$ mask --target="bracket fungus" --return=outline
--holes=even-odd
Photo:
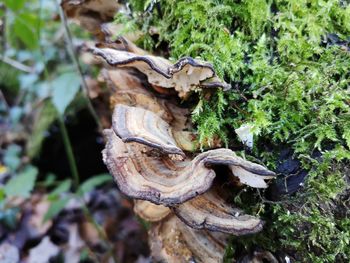
[[[89,10],[97,14],[90,30],[95,32],[99,40],[105,42],[86,49],[105,67],[101,75],[111,94],[110,100],[113,110],[112,127],[104,131],[106,146],[103,152],[103,159],[121,192],[134,199],[134,211],[140,217],[153,223],[149,236],[153,259],[168,262],[221,262],[229,234],[240,235],[252,234],[262,230],[263,222],[257,217],[244,214],[239,208],[235,208],[222,197],[222,192],[215,189],[214,182],[217,167],[225,166],[231,177],[238,178],[241,184],[257,188],[267,188],[266,180],[274,178],[275,174],[263,166],[243,159],[229,149],[220,148],[220,142],[201,152],[200,146],[196,141],[196,132],[189,120],[190,110],[179,104],[180,99],[188,99],[192,91],[215,88],[220,88],[225,91],[231,86],[218,78],[213,67],[210,63],[189,57],[180,58],[175,64],[168,59],[150,54],[139,48],[126,38],[120,37],[113,41],[112,37],[120,27],[111,27],[108,23],[118,8],[117,1],[102,0],[111,5],[108,11],[103,7],[95,9],[97,1],[75,1],[64,0],[62,5],[67,15],[77,19],[83,27],[86,19],[91,19]]]
[[[196,228],[205,228],[239,235],[258,232],[262,227],[262,222],[254,217],[242,215],[240,211],[231,208],[215,195],[208,193],[196,198],[195,197],[206,192],[211,186],[216,175],[212,167],[216,165],[227,165],[236,176],[244,183],[256,187],[265,187],[265,179],[271,179],[275,174],[262,166],[245,160],[237,156],[230,149],[214,149],[199,154],[191,160],[188,156],[185,160],[173,158],[162,151],[154,153],[155,148],[143,138],[130,142],[123,142],[121,134],[112,130],[105,130],[105,135],[107,139],[107,144],[103,153],[104,161],[119,187],[123,193],[134,198],[146,200],[174,208],[175,213],[189,225]],[[217,207],[216,214],[212,211],[215,206]],[[157,129],[157,125],[154,125],[152,129]],[[259,181],[257,185],[254,180]],[[166,145],[165,142],[159,145]],[[207,206],[202,206],[203,202]],[[120,108],[119,104],[116,109]]]
[[[157,204],[169,205],[182,203],[204,192],[210,187],[215,176],[214,171],[205,167],[205,162],[200,157],[192,161],[188,160],[174,160],[168,156],[152,155],[151,148],[134,143],[125,143],[111,130],[105,130],[105,135],[107,139],[107,144],[103,154],[104,161],[119,187],[123,193],[133,198],[147,200]]]
[[[68,18],[69,18],[99,38],[104,39],[105,33],[101,29],[101,25],[105,22],[112,21],[115,14],[122,6],[117,0],[62,0],[61,6],[65,13]]]
[[[187,262],[198,262],[213,263],[222,262],[229,235],[223,234],[218,232],[202,231],[193,229],[187,226],[174,216],[173,216],[166,220],[165,220],[152,227],[149,232],[149,241],[152,253],[152,255],[156,262],[166,262],[170,263]]]
[[[239,209],[232,207],[210,189],[216,175],[214,167],[221,165],[227,166],[234,176],[243,184],[258,188],[267,188],[265,181],[274,177],[274,173],[262,166],[240,158],[231,150],[222,148],[210,150],[196,154],[187,151],[181,140],[182,134],[188,125],[185,118],[177,116],[180,109],[172,106],[172,102],[157,98],[144,88],[144,86],[126,71],[119,72],[108,71],[105,75],[118,96],[114,99],[115,105],[112,121],[112,129],[104,130],[107,142],[103,155],[104,161],[119,187],[123,193],[133,198],[146,201],[136,201],[135,206],[135,212],[143,218],[153,222],[166,216],[169,212],[168,207],[186,224],[196,229],[203,229],[239,235],[256,233],[262,229],[263,223],[259,218],[245,214]],[[136,99],[140,95],[146,96],[142,99]],[[144,103],[146,100],[154,103]],[[127,89],[122,85],[127,85]],[[128,99],[124,99],[125,95]]]
[[[263,166],[243,159],[229,149],[219,148],[197,153],[187,151],[177,136],[183,137],[175,131],[185,131],[188,126],[187,118],[173,113],[179,108],[166,107],[165,99],[154,97],[149,91],[145,92],[139,82],[132,82],[138,85],[127,88],[117,88],[116,93],[123,91],[124,95],[134,91],[134,96],[126,100],[118,98],[115,105],[112,123],[112,129],[104,130],[107,142],[103,155],[104,161],[119,187],[124,194],[136,199],[134,209],[135,213],[144,219],[154,224],[149,233],[149,240],[153,257],[156,261],[169,262],[222,262],[229,234],[239,235],[253,234],[259,232],[263,226],[263,221],[257,217],[245,214],[242,210],[233,207],[221,197],[222,192],[214,190],[213,183],[216,176],[215,166],[226,166],[231,172],[231,176],[238,178],[241,183],[257,188],[267,188],[266,180],[274,178],[275,174]],[[144,103],[137,103],[136,93],[142,94],[155,103],[152,107]]]
[[[184,156],[183,151],[177,147],[176,143],[171,133],[171,128],[169,124],[163,120],[153,112],[136,107],[131,107],[123,105],[117,105],[114,110],[112,123],[114,132],[125,142],[136,142],[147,145],[151,147],[156,148],[165,153],[172,154],[178,154]]]
[[[222,87],[225,91],[231,87],[218,79],[214,70],[213,66],[209,63],[188,57],[181,58],[174,65],[168,60],[164,58],[151,55],[137,55],[137,54],[109,47],[105,47],[90,47],[89,49],[95,56],[100,58],[104,64],[110,68],[134,68],[146,75],[150,84],[166,88],[174,88],[178,93],[181,98],[186,98],[189,94],[189,92],[199,87]]]
[[[140,200],[134,200],[134,212],[143,219],[150,222],[156,222],[160,221],[170,214],[171,210],[167,207],[161,205],[157,205],[152,203],[148,201]]]
[[[195,229],[205,229],[238,235],[250,234],[259,232],[263,226],[263,221],[256,217],[244,214],[242,210],[233,207],[227,203],[219,196],[217,192],[211,190],[207,192],[181,204],[172,207],[173,212],[185,223]]]
[[[126,69],[118,69],[114,70],[104,70],[102,75],[107,85],[113,92],[111,99],[111,106],[129,106],[128,110],[125,110],[131,115],[128,119],[133,119],[141,121],[140,115],[134,114],[142,109],[150,111],[155,119],[161,122],[166,121],[171,127],[171,134],[174,139],[170,138],[170,140],[175,140],[177,147],[184,151],[193,152],[199,149],[199,145],[196,141],[196,135],[193,131],[193,128],[188,119],[190,113],[188,109],[179,107],[175,104],[176,102],[171,98],[166,98],[158,97],[152,92],[147,90],[145,86],[135,74],[136,73]],[[183,155],[183,151],[177,150],[173,154],[178,154]],[[216,145],[220,146],[220,142],[217,140]],[[138,110],[131,108],[137,106]],[[139,123],[143,126],[144,126],[144,123]],[[118,121],[114,121],[114,123],[118,123]],[[151,131],[153,134],[154,130]]]
[[[222,260],[225,244],[214,237],[225,237],[229,234],[242,235],[257,233],[263,228],[263,221],[256,217],[243,213],[239,208],[234,208],[221,197],[212,187],[216,175],[215,166],[226,166],[233,176],[239,179],[240,183],[257,188],[267,188],[266,180],[274,178],[275,174],[263,166],[243,159],[235,154],[232,150],[223,148],[213,149],[198,153],[199,149],[194,146],[195,134],[187,116],[188,110],[177,106],[171,95],[158,94],[157,89],[152,91],[147,89],[147,85],[151,84],[149,74],[145,84],[138,72],[130,70],[130,65],[125,62],[128,67],[109,68],[102,73],[107,84],[114,93],[111,98],[114,109],[112,120],[112,128],[104,131],[107,142],[103,155],[104,161],[120,189],[126,195],[135,199],[134,212],[145,220],[159,224],[150,230],[150,242],[154,258],[168,262],[183,262],[189,259],[195,259],[199,262],[218,262]],[[142,60],[132,64],[131,68],[135,68],[144,73],[140,68],[145,67],[153,68],[146,62]],[[185,65],[177,68],[180,72]]]

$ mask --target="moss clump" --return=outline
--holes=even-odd
[[[302,262],[348,262],[350,258],[349,244],[350,240],[349,218],[338,210],[349,211],[349,205],[339,200],[349,198],[345,167],[350,158],[350,96],[349,92],[350,76],[349,66],[350,6],[346,1],[332,0],[327,1],[305,0],[245,0],[241,1],[223,0],[163,0],[154,5],[152,10],[145,11],[144,1],[132,0],[133,18],[117,17],[118,20],[128,21],[129,28],[140,28],[145,34],[140,44],[146,48],[155,50],[161,44],[167,43],[170,57],[176,59],[182,56],[200,57],[212,62],[219,75],[232,85],[233,89],[225,94],[218,92],[208,101],[203,94],[199,94],[199,100],[193,111],[193,119],[197,126],[202,143],[218,135],[229,144],[236,142],[235,134],[231,131],[244,123],[253,124],[255,135],[254,155],[273,168],[278,157],[277,147],[282,143],[291,148],[309,174],[302,191],[292,197],[288,196],[278,204],[260,202],[260,214],[269,222],[264,233],[246,240],[234,240],[231,249],[243,246],[247,251],[256,245],[274,251],[284,251]],[[159,29],[159,38],[152,38],[148,33],[151,25]]]

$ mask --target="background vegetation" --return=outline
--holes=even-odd
[[[8,262],[18,262],[23,259],[27,262],[50,262],[70,262],[127,262],[134,262],[140,256],[148,254],[145,231],[131,212],[131,204],[124,200],[124,204],[114,187],[112,180],[102,161],[101,151],[104,147],[100,126],[85,87],[88,75],[95,77],[94,69],[78,64],[78,48],[83,41],[93,38],[76,25],[67,26],[65,21],[60,18],[60,1],[27,0],[0,0],[0,247],[2,258]],[[118,236],[122,231],[111,228],[109,234],[105,231],[108,220],[115,228],[122,224],[123,236]],[[137,245],[127,244],[127,240],[137,240]],[[114,245],[119,242],[124,243],[125,247]],[[91,242],[95,234],[98,241]],[[41,247],[41,253],[36,252],[37,247]],[[129,246],[133,251],[128,252]]]

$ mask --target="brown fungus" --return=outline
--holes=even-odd
[[[173,137],[170,125],[153,112],[136,107],[131,107],[118,104],[115,108],[113,115],[112,126],[115,133],[125,142],[137,142],[151,147],[156,148],[165,153],[172,154],[184,155],[183,151],[178,147]]]
[[[152,203],[148,201],[140,200],[134,200],[134,212],[143,219],[150,222],[157,222],[163,219],[172,212],[171,211],[168,207],[166,207],[161,205],[157,205]]]
[[[102,25],[102,28],[104,31],[107,39],[106,42],[97,43],[95,46],[98,48],[108,48],[117,50],[130,52],[136,55],[147,55],[148,53],[144,50],[138,47],[126,37],[120,36],[115,39],[112,39],[112,35],[116,34],[115,33],[110,31],[114,29],[106,28],[106,25]],[[89,48],[89,44],[85,46]]]
[[[202,86],[201,82],[213,78],[217,79],[209,85],[211,86],[215,85],[227,89],[231,87],[229,85],[219,82],[214,71],[213,66],[209,63],[188,57],[181,58],[174,65],[168,60],[160,57],[149,55],[140,55],[107,47],[90,47],[89,49],[95,56],[100,57],[103,62],[108,66],[114,68],[131,67],[136,69],[146,75],[150,84],[166,88],[173,88],[178,92],[180,97],[186,98],[190,91]],[[206,82],[203,87],[209,86]]]
[[[132,71],[125,69],[118,69],[114,70],[103,70],[102,73],[104,80],[109,88],[109,89],[113,91],[110,98],[110,103],[113,110],[116,105],[120,104],[128,106],[136,106],[153,112],[158,115],[164,120],[169,123],[173,121],[175,118],[173,115],[172,111],[169,110],[167,102],[154,96],[151,92],[145,89],[141,81],[138,77],[134,75]]]
[[[185,160],[181,160],[157,153],[151,148],[138,143],[124,143],[113,130],[105,130],[105,135],[107,139],[107,144],[103,154],[104,161],[119,186],[120,190],[127,195],[134,198],[147,200],[157,204],[161,204],[169,206],[180,204],[205,192],[211,187],[215,174],[214,170],[209,167],[213,165],[227,165],[240,168],[248,172],[264,178],[275,174],[259,164],[252,163],[236,156],[231,150],[223,149],[210,150],[199,154],[193,159],[186,158]]]
[[[200,144],[196,141],[197,137],[196,134],[190,130],[192,129],[191,125],[186,122],[187,118],[186,113],[189,112],[185,109],[181,109],[169,102],[168,103],[163,100],[157,100],[145,94],[140,93],[136,94],[127,91],[126,93],[117,92],[120,96],[115,97],[114,101],[120,102],[115,107],[113,115],[113,129],[120,138],[125,142],[137,142],[155,148],[164,153],[171,154],[176,154],[184,157],[184,151],[193,152],[200,149]],[[137,101],[141,107],[134,107],[126,106],[125,104],[133,105]],[[215,144],[220,146],[220,140]]]
[[[213,232],[191,229],[174,216],[152,227],[149,233],[149,241],[151,248],[153,259],[157,262],[166,262],[170,263],[187,262],[196,262],[215,263],[222,262],[226,245],[227,245],[228,235],[217,232]]]
[[[101,29],[101,24],[105,22],[112,21],[116,13],[123,6],[116,0],[63,0],[61,4],[62,8],[65,12],[66,16],[96,36],[101,40],[105,40],[105,33]]]
[[[211,190],[188,201],[173,207],[172,209],[177,216],[184,222],[191,227],[197,229],[205,229],[238,235],[252,234],[261,231],[264,223],[259,218],[244,214],[242,210],[234,208],[227,203],[219,196],[217,192],[212,189]]]
[[[232,207],[211,189],[215,176],[214,165],[224,165],[231,169],[233,175],[239,178],[240,182],[255,187],[268,187],[264,180],[274,178],[274,173],[261,166],[245,160],[235,155],[231,150],[225,149],[210,150],[196,155],[188,152],[198,150],[199,145],[194,143],[196,139],[191,124],[188,120],[188,109],[181,109],[174,98],[177,91],[179,98],[186,99],[191,92],[198,89],[221,88],[226,91],[230,86],[218,78],[211,64],[188,57],[182,58],[175,64],[164,58],[151,55],[136,46],[126,38],[113,39],[115,34],[122,26],[109,23],[120,8],[118,1],[106,0],[63,0],[62,6],[68,17],[72,18],[95,35],[103,43],[86,49],[108,68],[105,80],[113,93],[111,100],[115,107],[112,128],[104,131],[107,141],[106,147],[103,152],[103,160],[123,193],[135,199],[134,211],[143,218],[153,222],[160,221],[151,228],[149,237],[153,256],[156,260],[168,262],[222,262],[228,235],[221,232],[239,235],[258,232],[262,227],[262,221],[252,216],[242,214],[241,210]],[[137,38],[139,33],[130,36]]]
[[[223,91],[226,91],[230,89],[231,87],[230,85],[226,83],[221,81],[217,76],[214,76],[214,77],[207,79],[201,82],[200,85],[203,88],[222,88]]]
[[[168,123],[170,124],[173,138],[180,149],[191,152],[199,150],[200,146],[196,139],[197,139],[196,133],[192,132],[193,128],[190,121],[188,120],[190,113],[187,108],[181,108],[176,105],[174,100],[170,98],[162,98],[156,97],[156,95],[146,89],[140,79],[135,76],[132,71],[125,69],[116,69],[114,70],[104,70],[102,75],[107,85],[113,92],[111,99],[111,105],[114,106],[118,105],[135,106],[152,112]],[[220,146],[219,140],[216,145]],[[139,120],[138,115],[135,119]]]
[[[118,185],[120,190],[125,194],[133,198],[147,200],[157,204],[162,204],[167,206],[182,203],[204,192],[209,189],[215,176],[215,172],[205,167],[205,155],[201,155],[193,160],[187,159],[183,161],[173,159],[166,155],[160,156],[152,153],[152,149],[137,143],[125,143],[111,130],[105,130],[105,135],[107,139],[107,144],[103,154],[104,161]]]

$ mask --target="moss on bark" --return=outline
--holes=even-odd
[[[176,59],[185,56],[199,57],[212,62],[219,76],[232,84],[233,89],[229,93],[216,92],[208,101],[206,94],[198,94],[198,99],[193,106],[193,120],[197,125],[200,141],[204,142],[218,135],[230,146],[239,144],[232,129],[248,123],[254,126],[254,150],[244,152],[261,160],[274,170],[281,161],[281,145],[292,152],[292,158],[301,162],[300,168],[308,174],[297,194],[280,196],[276,202],[266,201],[265,193],[252,192],[254,204],[250,209],[264,218],[268,222],[263,232],[252,237],[232,239],[229,256],[235,257],[259,247],[274,252],[283,252],[300,262],[348,262],[350,258],[349,184],[349,171],[346,167],[350,159],[350,90],[350,49],[349,45],[350,27],[350,6],[346,1],[286,0],[250,0],[242,1],[220,0],[175,0],[149,1],[131,0],[132,16],[120,16],[115,19],[126,23],[128,30],[141,29],[144,34],[139,44],[149,50],[162,53]],[[150,27],[156,27],[159,35],[150,35]],[[243,194],[236,197],[235,202],[241,202],[245,198]],[[285,179],[286,174],[280,174],[280,180]]]

